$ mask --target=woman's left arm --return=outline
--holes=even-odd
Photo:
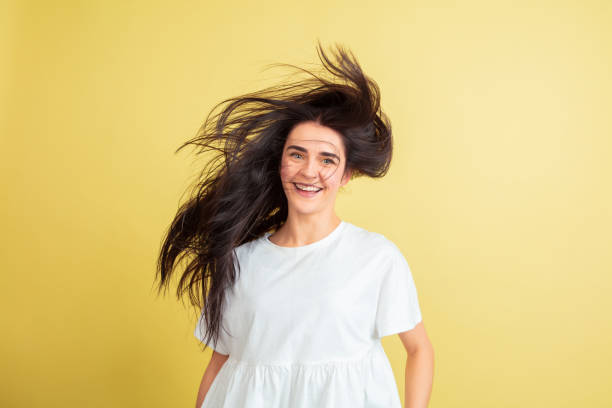
[[[431,393],[433,381],[434,361],[434,352],[433,347],[427,335],[422,321],[411,330],[399,333],[398,334],[407,352],[407,357],[405,373],[405,408],[427,408]]]

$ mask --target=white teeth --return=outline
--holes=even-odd
[[[311,186],[307,186],[295,183],[294,183],[298,189],[306,191],[311,191],[315,192],[320,190],[320,188],[315,187]]]

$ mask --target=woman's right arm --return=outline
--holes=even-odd
[[[219,371],[223,365],[229,357],[228,355],[221,354],[213,350],[213,353],[210,361],[205,371],[201,381],[196,402],[196,408],[200,408],[211,385]]]

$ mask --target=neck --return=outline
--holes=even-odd
[[[307,245],[323,238],[331,233],[342,221],[334,212],[328,217],[321,217],[320,215],[308,217],[294,216],[289,215],[283,225],[273,234],[268,238],[274,243],[283,246],[293,247]]]

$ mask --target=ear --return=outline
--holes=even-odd
[[[343,186],[347,184],[351,177],[352,173],[352,169],[348,168],[349,169],[346,169],[341,180],[340,185],[341,186]]]

